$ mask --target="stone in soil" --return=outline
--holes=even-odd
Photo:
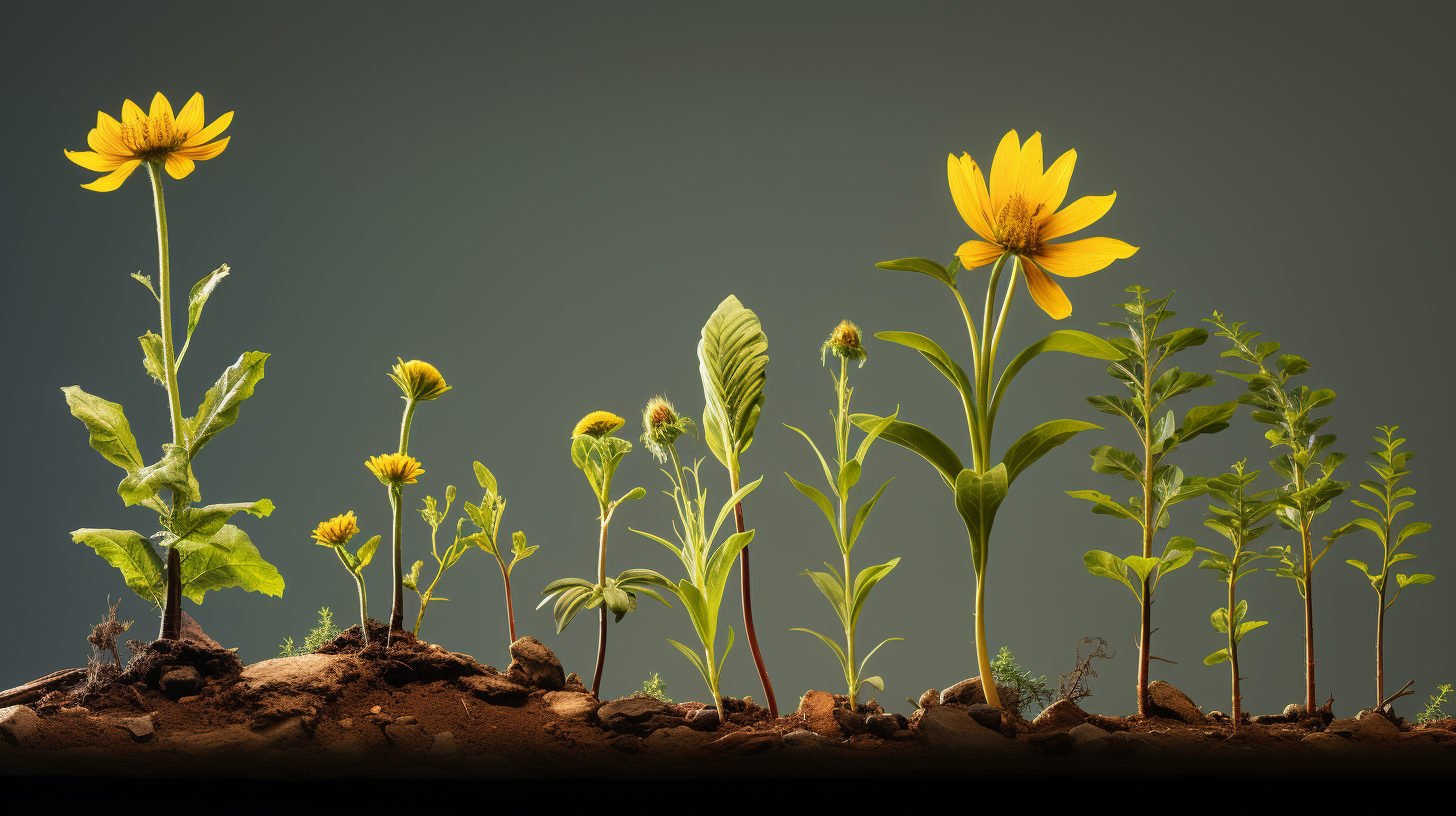
[[[685,725],[687,721],[676,715],[675,709],[671,705],[651,697],[639,695],[603,703],[597,710],[597,718],[603,727],[618,733],[645,733],[671,725]]]
[[[869,733],[865,715],[843,708],[835,707],[832,712],[835,719],[844,734],[851,737],[860,734]]]
[[[1034,734],[1027,738],[1027,743],[1030,748],[1038,753],[1050,756],[1059,756],[1069,753],[1073,747],[1073,743],[1067,731],[1053,731],[1039,734]]]
[[[920,697],[917,704],[920,709],[925,709],[940,704],[940,690],[932,688],[924,692]]]
[[[155,727],[151,714],[140,717],[125,719],[120,722],[120,726],[130,733],[133,739],[140,742],[151,738],[155,732]]]
[[[984,727],[971,718],[964,709],[956,707],[937,706],[917,711],[910,721],[910,728],[917,739],[932,749],[941,750],[984,752],[989,751],[1006,751],[1014,744],[998,732]]]
[[[191,666],[182,666],[165,672],[160,676],[159,684],[164,695],[173,700],[195,695],[204,687],[204,679],[198,670]]]
[[[497,673],[489,673],[461,678],[460,683],[461,687],[470,692],[477,698],[487,702],[505,705],[516,705],[524,702],[530,693],[530,689],[516,683]]]
[[[705,707],[690,713],[687,717],[688,726],[694,730],[704,732],[715,731],[722,723],[715,707]]]
[[[1085,723],[1089,715],[1072,701],[1063,699],[1053,703],[1036,716],[1032,722],[1033,727],[1040,728],[1068,728]]]
[[[1304,708],[1301,704],[1295,703],[1291,703],[1285,707],[1282,713],[1285,718],[1291,722],[1297,722],[1304,714]]]
[[[961,681],[940,693],[939,704],[958,704],[967,706],[987,702],[980,676]]]
[[[547,692],[542,699],[557,716],[571,719],[590,720],[601,704],[594,696],[588,693],[565,690]]]
[[[22,744],[35,734],[39,726],[40,718],[33,710],[25,706],[18,705],[0,708],[0,735],[7,741],[16,745]]]
[[[874,714],[866,718],[866,725],[870,733],[883,739],[894,739],[897,732],[908,727],[908,720],[902,715],[895,713]]]
[[[1089,723],[1083,723],[1070,729],[1067,733],[1075,750],[1092,752],[1103,751],[1111,751],[1117,748],[1126,748],[1126,744],[1119,740],[1114,739],[1112,735],[1098,727]]]
[[[552,651],[534,637],[524,636],[511,643],[510,650],[512,659],[505,676],[513,682],[522,685],[545,690],[566,690],[567,680],[561,664]]]
[[[1162,681],[1152,681],[1148,687],[1148,699],[1151,712],[1156,716],[1178,720],[1195,725],[1206,725],[1206,718],[1199,707],[1187,696],[1170,684]]]
[[[1000,708],[983,703],[977,703],[968,707],[967,712],[971,718],[984,727],[998,731],[1002,728],[1003,712]]]
[[[811,690],[805,693],[800,701],[797,714],[805,728],[822,736],[838,739],[843,737],[843,732],[835,716],[836,702],[834,695],[820,691]]]

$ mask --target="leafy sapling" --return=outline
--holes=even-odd
[[[1231,678],[1231,717],[1236,730],[1241,723],[1241,674],[1238,647],[1245,633],[1268,622],[1247,620],[1247,600],[1237,600],[1237,583],[1247,575],[1258,570],[1252,563],[1260,559],[1277,557],[1283,548],[1273,546],[1261,553],[1249,548],[1250,544],[1272,527],[1272,522],[1259,526],[1275,509],[1274,491],[1251,493],[1248,488],[1260,477],[1260,471],[1245,472],[1245,461],[1240,460],[1229,472],[1207,481],[1207,492],[1225,506],[1209,505],[1213,516],[1203,523],[1227,539],[1233,548],[1228,553],[1202,547],[1196,549],[1209,556],[1198,567],[1216,571],[1227,588],[1227,606],[1214,611],[1210,619],[1214,629],[1227,637],[1225,647],[1204,658],[1205,665],[1230,664]]]
[[[308,633],[302,646],[296,646],[291,636],[285,638],[284,643],[280,645],[280,657],[296,657],[313,653],[339,636],[340,632],[337,626],[333,623],[331,611],[327,606],[318,611],[319,618],[317,625]]]
[[[1333,531],[1325,540],[1331,542],[1348,533],[1364,528],[1374,534],[1382,545],[1382,557],[1375,572],[1363,561],[1350,559],[1346,562],[1364,573],[1377,595],[1376,660],[1376,709],[1382,708],[1388,701],[1384,693],[1385,614],[1404,588],[1410,585],[1431,583],[1435,577],[1430,574],[1396,574],[1396,592],[1386,600],[1391,569],[1399,562],[1416,558],[1413,553],[1397,551],[1409,537],[1431,530],[1431,525],[1424,522],[1410,522],[1397,531],[1395,519],[1398,514],[1415,505],[1406,498],[1415,494],[1416,489],[1398,484],[1411,473],[1407,465],[1415,453],[1397,450],[1406,440],[1393,437],[1399,426],[1381,427],[1382,436],[1373,437],[1383,448],[1370,454],[1378,461],[1368,463],[1380,480],[1363,480],[1359,485],[1379,498],[1382,506],[1378,508],[1360,500],[1351,500],[1353,504],[1372,513],[1374,518],[1358,518]]]
[[[366,648],[369,644],[369,621],[367,605],[367,594],[363,573],[364,568],[370,563],[382,539],[377,535],[370,538],[353,553],[348,552],[347,544],[359,531],[354,511],[349,511],[319,524],[313,532],[313,538],[318,544],[332,548],[345,568],[355,580],[358,596],[362,643]]]
[[[437,574],[424,591],[419,590],[419,571],[424,565],[423,561],[417,561],[412,567],[407,586],[419,596],[419,608],[413,634],[418,637],[427,606],[433,600],[448,601],[448,598],[434,596],[435,588],[445,571],[454,566],[469,547],[470,543],[462,535],[463,517],[457,520],[454,540],[443,554],[438,551],[437,543],[438,529],[447,517],[456,495],[456,488],[451,484],[446,489],[444,509],[440,509],[433,496],[425,496],[425,507],[419,511],[431,529],[431,555],[437,563]]]
[[[721,722],[726,721],[720,688],[722,670],[734,641],[734,630],[729,626],[725,646],[720,656],[717,650],[718,618],[733,563],[739,554],[753,539],[754,530],[731,534],[718,547],[713,545],[724,522],[739,502],[761,484],[762,477],[736,491],[720,509],[711,530],[707,527],[708,498],[699,478],[700,458],[690,468],[683,466],[675,446],[675,439],[695,428],[692,420],[677,413],[673,405],[662,397],[653,397],[643,411],[643,443],[660,462],[671,462],[672,472],[665,471],[674,489],[663,492],[673,499],[679,517],[672,525],[678,545],[653,534],[630,528],[634,532],[658,542],[673,552],[683,564],[689,576],[666,587],[680,598],[701,643],[702,654],[680,642],[669,638],[669,642],[691,661],[705,681]],[[693,477],[693,489],[686,486],[687,475]]]
[[[1002,695],[1002,707],[1009,711],[1015,711],[1022,715],[1033,704],[1045,706],[1053,701],[1054,693],[1049,689],[1046,675],[1036,676],[1021,667],[1008,647],[1003,646],[991,663],[992,675],[995,684]]]
[[[1191,408],[1177,424],[1173,410],[1163,411],[1165,404],[1175,397],[1215,383],[1212,376],[1163,367],[1176,353],[1205,343],[1209,334],[1201,327],[1164,331],[1162,325],[1177,314],[1167,308],[1172,295],[1148,301],[1144,287],[1132,286],[1124,290],[1134,294],[1135,300],[1120,304],[1126,314],[1124,320],[1099,324],[1120,329],[1127,335],[1109,338],[1109,342],[1126,356],[1109,364],[1106,372],[1127,386],[1128,396],[1110,395],[1088,397],[1088,403],[1104,413],[1126,418],[1138,438],[1137,454],[1104,445],[1091,450],[1093,471],[1118,476],[1138,484],[1139,492],[1124,505],[1096,490],[1068,491],[1068,495],[1093,502],[1092,512],[1131,520],[1141,525],[1141,552],[1123,559],[1101,549],[1085,553],[1083,562],[1091,575],[1117,580],[1131,588],[1141,608],[1136,696],[1139,716],[1149,716],[1148,691],[1154,595],[1161,577],[1185,565],[1193,556],[1194,540],[1180,536],[1170,537],[1160,556],[1153,553],[1157,532],[1169,526],[1169,507],[1204,493],[1204,479],[1189,476],[1165,459],[1190,438],[1225,430],[1236,409],[1236,402]],[[1138,577],[1135,586],[1128,578],[1129,569]]]
[[[1309,370],[1310,362],[1294,354],[1283,354],[1274,359],[1274,369],[1269,367],[1270,358],[1281,348],[1279,343],[1270,341],[1252,345],[1260,333],[1243,331],[1244,322],[1229,322],[1217,311],[1204,320],[1220,329],[1216,334],[1229,340],[1232,346],[1220,355],[1238,358],[1255,369],[1254,373],[1219,371],[1247,382],[1248,392],[1240,396],[1237,402],[1253,406],[1251,419],[1273,426],[1265,435],[1273,447],[1287,447],[1290,451],[1270,463],[1286,483],[1277,489],[1275,517],[1282,527],[1299,532],[1300,552],[1296,554],[1287,546],[1281,558],[1284,566],[1273,570],[1278,576],[1292,579],[1303,600],[1305,616],[1305,712],[1312,713],[1316,706],[1314,639],[1314,574],[1318,561],[1329,551],[1331,540],[1317,553],[1312,542],[1315,517],[1327,510],[1331,502],[1349,486],[1334,479],[1334,472],[1346,456],[1336,452],[1324,453],[1336,440],[1335,434],[1316,434],[1332,417],[1313,417],[1312,413],[1337,399],[1334,390],[1292,386],[1290,381]]]
[[[904,639],[897,636],[884,640],[860,659],[857,651],[856,628],[870,591],[899,564],[900,558],[866,568],[855,576],[851,568],[851,554],[864,525],[875,505],[892,479],[885,482],[868,502],[860,507],[851,523],[848,514],[850,492],[859,480],[868,449],[883,430],[895,421],[897,414],[868,423],[866,436],[852,455],[850,449],[850,402],[852,391],[848,378],[848,364],[852,359],[862,366],[866,356],[858,326],[845,319],[836,327],[822,347],[821,362],[830,352],[839,359],[840,373],[833,379],[836,396],[836,410],[832,415],[836,445],[836,467],[831,469],[808,433],[792,426],[786,426],[803,436],[818,457],[827,483],[836,500],[834,504],[820,491],[786,474],[795,487],[818,506],[825,514],[842,558],[842,570],[826,562],[829,572],[803,571],[829,601],[841,623],[845,641],[843,648],[831,638],[807,628],[793,629],[816,636],[833,651],[841,666],[851,709],[857,706],[860,687],[867,683],[883,692],[885,683],[879,675],[864,677],[864,671],[870,657],[885,643]]]
[[[670,603],[655,591],[654,587],[670,589],[672,585],[665,577],[651,570],[637,569],[627,570],[610,579],[606,571],[608,531],[614,513],[623,502],[643,498],[646,492],[642,487],[636,487],[617,499],[611,499],[612,482],[618,465],[633,446],[629,441],[611,435],[625,423],[622,418],[605,411],[595,411],[584,417],[572,431],[571,457],[574,464],[583,471],[598,503],[600,524],[596,581],[570,577],[553,581],[541,592],[545,596],[537,608],[556,598],[553,613],[559,634],[581,609],[600,608],[597,658],[592,683],[592,693],[599,696],[606,651],[608,618],[609,610],[618,622],[637,606],[637,593],[646,594],[671,608]]]
[[[474,473],[481,488],[486,491],[479,506],[466,502],[464,506],[467,515],[478,531],[465,537],[465,540],[492,555],[496,560],[503,579],[510,642],[514,643],[516,636],[511,585],[511,574],[516,564],[528,557],[539,548],[528,544],[524,531],[516,531],[512,536],[511,559],[507,561],[501,551],[498,538],[506,502],[505,498],[499,494],[497,481],[493,474],[477,460],[474,464]]]
[[[1453,686],[1449,684],[1440,684],[1437,689],[1437,694],[1431,696],[1427,706],[1418,716],[1418,723],[1423,724],[1451,718],[1443,709],[1448,697],[1453,691]]]

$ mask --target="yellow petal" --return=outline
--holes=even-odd
[[[169,102],[162,93],[157,92],[152,100],[148,117],[153,123],[169,122],[175,120],[174,112]]]
[[[1111,208],[1116,198],[1116,193],[1104,196],[1086,196],[1079,199],[1060,212],[1055,212],[1042,221],[1040,233],[1041,240],[1048,241],[1082,229],[1097,221]]]
[[[146,114],[131,99],[126,99],[123,104],[122,117],[121,122],[129,125],[138,123],[147,118]]]
[[[1139,249],[1117,239],[1099,237],[1064,243],[1043,245],[1036,253],[1036,259],[1047,272],[1066,277],[1076,277],[1086,275],[1103,269],[1115,260],[1129,258]]]
[[[977,163],[972,160],[968,154],[963,153],[960,160],[963,170],[966,174],[979,208],[983,214],[985,223],[990,231],[984,236],[993,241],[995,213],[991,208],[987,183]]]
[[[165,168],[169,175],[175,179],[182,179],[191,173],[195,167],[194,160],[180,155],[174,152],[167,155],[165,162]]]
[[[63,151],[67,158],[86,169],[96,172],[110,172],[122,164],[126,160],[88,151],[68,151]]]
[[[1015,191],[1020,168],[1020,150],[1017,132],[1013,129],[1004,136],[994,156],[989,187],[989,193],[992,219],[1002,210],[1010,196]]]
[[[986,215],[962,160],[958,160],[952,155],[948,155],[947,166],[948,181],[954,202],[962,217],[975,233],[986,240],[992,240],[993,232],[986,220]],[[969,161],[969,157],[965,157],[964,161]]]
[[[1059,320],[1068,317],[1072,311],[1071,303],[1060,287],[1043,272],[1029,258],[1021,256],[1022,265],[1028,289],[1034,300],[1048,315]]]
[[[83,188],[102,192],[111,191],[117,189],[141,163],[137,158],[126,162],[108,175],[101,178],[92,183],[79,185]]]
[[[1069,150],[1056,160],[1053,164],[1042,176],[1039,182],[1032,190],[1028,200],[1034,209],[1038,204],[1042,204],[1043,221],[1057,210],[1065,199],[1076,160],[1076,151]]]
[[[176,118],[176,123],[179,130],[184,136],[190,136],[201,130],[204,124],[204,107],[203,96],[199,93],[195,93],[184,106]]]
[[[226,147],[231,137],[225,137],[219,141],[197,146],[180,148],[171,154],[184,158],[199,161],[211,159],[221,153]]]
[[[222,133],[229,125],[235,113],[230,111],[219,117],[205,128],[188,138],[184,143],[184,147],[191,147],[202,144],[211,140]]]
[[[967,241],[959,247],[955,253],[965,269],[973,269],[993,262],[1007,251],[1001,246],[981,241]]]
[[[125,158],[129,158],[131,153],[118,138],[113,137],[101,128],[93,128],[88,134],[87,141],[92,150],[103,154]]]
[[[1043,161],[1042,138],[1040,132],[1035,132],[1027,140],[1021,149],[1017,191],[1029,198],[1029,194],[1038,183],[1043,173]],[[1029,202],[1031,206],[1035,207],[1035,202]]]

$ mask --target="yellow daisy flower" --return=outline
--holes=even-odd
[[[1022,146],[1014,129],[1004,136],[995,154],[988,186],[978,165],[966,154],[948,156],[947,173],[954,202],[964,220],[981,239],[965,242],[955,253],[967,270],[991,263],[1008,252],[1020,257],[1029,291],[1038,305],[1056,320],[1069,316],[1073,308],[1063,291],[1046,273],[1069,277],[1083,276],[1107,267],[1113,260],[1129,258],[1139,249],[1117,239],[1097,237],[1056,244],[1046,243],[1091,225],[1109,210],[1117,195],[1083,197],[1058,212],[1065,199],[1077,154],[1069,149],[1044,172],[1041,133],[1034,133]]]
[[[397,453],[390,453],[371,457],[365,462],[366,466],[383,484],[396,486],[416,483],[417,477],[425,472],[418,461],[412,457]]]
[[[226,148],[230,137],[213,142],[230,124],[234,112],[225,113],[204,128],[203,96],[195,93],[176,117],[169,102],[161,93],[156,93],[147,113],[129,99],[124,102],[120,122],[103,112],[98,112],[96,127],[90,131],[87,141],[92,151],[64,151],[67,158],[86,169],[109,174],[81,187],[103,192],[117,189],[143,161],[163,165],[168,174],[178,180],[193,172],[195,162],[214,158]]]
[[[606,411],[594,411],[578,422],[572,432],[573,437],[584,434],[599,438],[606,436],[618,429],[625,423],[625,419]]]
[[[357,521],[353,510],[319,524],[313,532],[312,537],[321,545],[337,547],[346,545],[353,536],[359,532]]]
[[[398,364],[391,369],[390,376],[404,392],[405,398],[420,401],[434,400],[451,389],[437,369],[429,363],[419,360],[404,361],[400,357]]]

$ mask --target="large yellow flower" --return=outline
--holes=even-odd
[[[156,93],[147,114],[129,98],[124,103],[120,122],[103,112],[98,112],[97,125],[88,135],[89,151],[63,151],[70,160],[86,169],[109,174],[82,187],[97,191],[111,191],[119,187],[142,162],[161,163],[173,178],[180,179],[191,173],[195,162],[210,159],[223,152],[231,137],[211,142],[230,125],[234,112],[225,113],[204,128],[203,96],[196,93],[175,117],[171,105],[161,93]]]
[[[359,532],[356,516],[353,511],[349,511],[345,514],[337,516],[319,524],[313,532],[312,538],[321,545],[337,547],[346,545],[352,537]]]
[[[1091,225],[1110,209],[1117,194],[1083,197],[1058,212],[1065,199],[1077,154],[1069,149],[1044,172],[1041,133],[1034,133],[1022,146],[1014,129],[1004,136],[995,154],[988,186],[979,167],[967,154],[948,156],[948,179],[954,202],[964,220],[982,240],[967,241],[955,253],[967,270],[991,263],[1008,252],[1020,257],[1029,291],[1038,305],[1056,320],[1070,316],[1073,307],[1063,291],[1046,273],[1069,277],[1083,276],[1101,270],[1116,259],[1128,259],[1139,249],[1117,239],[1097,237],[1057,244],[1046,243]]]
[[[389,453],[371,457],[365,462],[366,466],[383,484],[394,486],[416,483],[417,477],[425,472],[417,460],[407,455],[396,453]]]

